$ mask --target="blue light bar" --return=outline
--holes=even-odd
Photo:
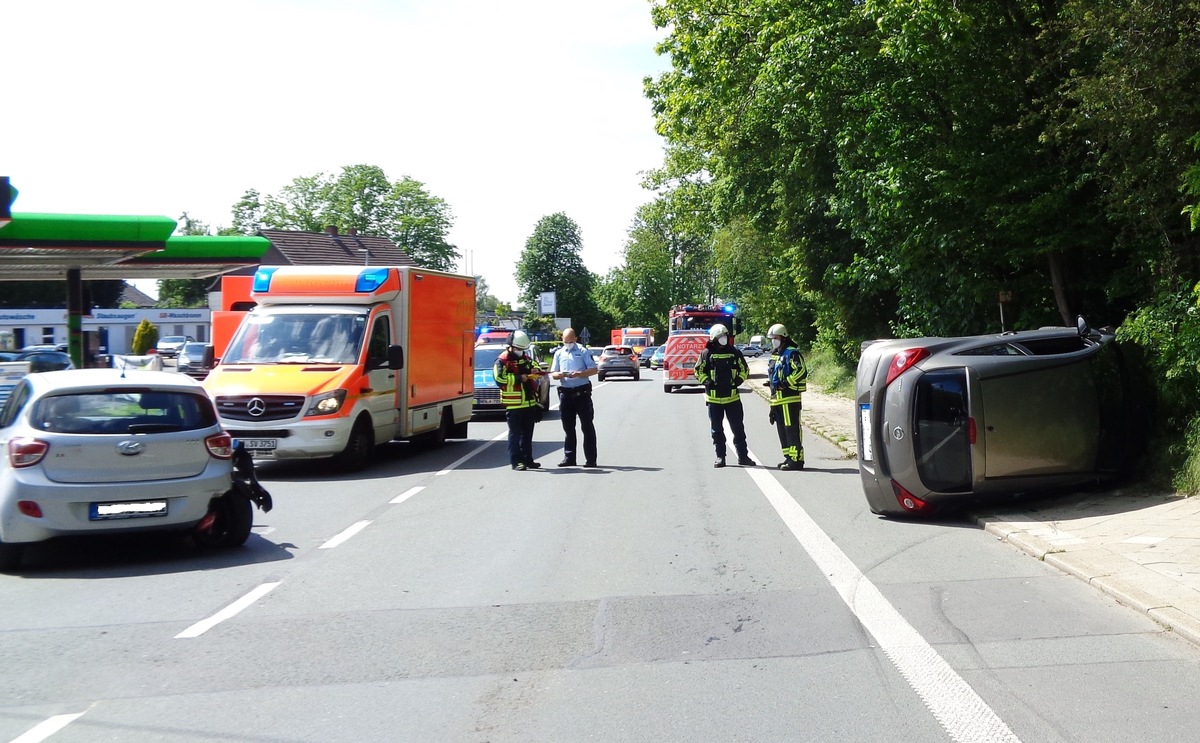
[[[277,267],[261,268],[255,272],[252,285],[252,292],[268,292],[273,274],[277,269]]]
[[[365,269],[359,273],[355,287],[355,292],[370,293],[375,291],[387,281],[389,273],[388,268],[374,268],[370,269]]]

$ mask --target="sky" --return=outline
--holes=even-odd
[[[641,187],[642,174],[661,165],[664,151],[641,80],[669,69],[669,60],[656,54],[650,0],[153,0],[3,0],[4,73],[0,89],[0,170],[19,192],[13,212],[188,216],[216,228],[231,224],[231,207],[248,189],[274,195],[297,177],[340,173],[345,165],[378,165],[392,182],[411,176],[448,204],[456,220],[448,238],[464,256],[459,270],[482,276],[497,299],[516,303],[515,268],[524,245],[540,218],[562,211],[580,226],[583,263],[596,274],[618,265],[636,209],[654,197]],[[155,281],[136,284],[154,296]]]

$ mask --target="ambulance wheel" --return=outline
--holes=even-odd
[[[338,467],[345,472],[356,472],[364,468],[369,460],[373,449],[372,433],[365,420],[359,420],[352,430],[345,448],[336,458]]]
[[[663,388],[664,393],[670,394],[673,390],[673,387],[669,385],[664,385]]]
[[[253,524],[253,507],[250,500],[233,489],[220,497],[213,499],[210,503],[208,512],[195,532],[197,543],[207,547],[237,547],[243,545],[248,538]]]
[[[605,374],[603,373],[598,373],[597,376],[599,382],[603,382],[605,378]]]
[[[416,442],[428,447],[437,447],[443,445],[449,437],[450,430],[452,425],[451,412],[448,408],[443,410],[438,427],[434,430],[420,435]]]

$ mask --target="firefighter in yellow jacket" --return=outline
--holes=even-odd
[[[777,323],[770,327],[768,334],[772,344],[772,353],[768,365],[768,385],[771,391],[770,404],[770,420],[776,427],[784,459],[777,467],[781,470],[801,470],[804,466],[803,438],[800,418],[802,407],[801,395],[806,389],[807,372],[804,360],[784,325]]]
[[[540,413],[537,382],[540,370],[528,353],[532,342],[524,331],[516,330],[509,336],[508,347],[497,359],[493,368],[494,378],[500,389],[501,402],[506,409],[506,419],[508,427],[508,452],[512,469],[520,471],[540,468],[541,464],[533,460],[532,441],[534,429]]]
[[[737,455],[737,463],[742,466],[755,466],[755,462],[749,457],[747,440],[744,427],[744,413],[737,387],[749,377],[748,366],[741,352],[732,342],[727,328],[721,324],[714,324],[709,331],[710,339],[695,366],[696,379],[704,385],[712,438],[716,453],[715,468],[726,467],[726,442],[723,420],[727,420],[733,433],[733,442]]]

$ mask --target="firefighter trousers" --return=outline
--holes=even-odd
[[[729,426],[733,434],[733,444],[739,458],[749,458],[748,445],[744,425],[744,409],[740,399],[727,403],[707,403],[712,438],[717,458],[725,459],[727,448],[723,420],[728,420]]]
[[[538,411],[533,407],[511,408],[506,411],[506,419],[508,427],[508,451],[511,465],[523,464],[527,465],[533,462],[532,441]]]
[[[795,401],[773,406],[772,411],[782,452],[785,458],[798,462],[804,462],[803,437],[801,425],[801,415],[802,405],[801,401]]]

